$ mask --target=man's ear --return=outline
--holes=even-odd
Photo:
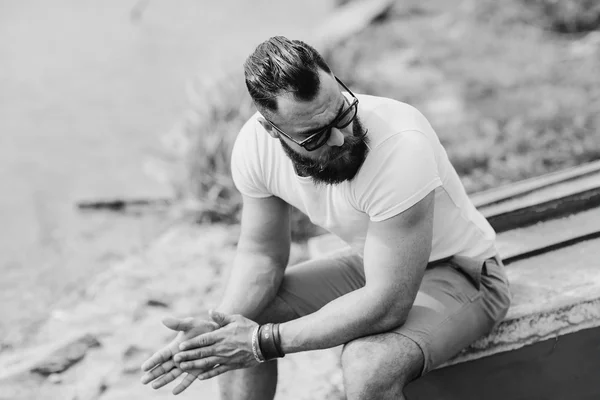
[[[259,123],[260,123],[270,136],[274,138],[274,139],[278,139],[279,138],[279,134],[267,120],[262,116],[258,116],[257,118]]]

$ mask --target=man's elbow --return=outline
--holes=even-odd
[[[374,326],[375,326],[378,332],[384,332],[389,331],[403,325],[406,322],[410,308],[398,308],[392,307],[380,316]]]

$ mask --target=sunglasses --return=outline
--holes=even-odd
[[[338,129],[343,129],[350,125],[356,117],[358,106],[358,99],[342,81],[335,76],[336,81],[352,96],[353,100],[348,107],[344,110],[329,124],[325,127],[314,133],[302,141],[298,141],[287,134],[272,122],[268,120],[269,124],[281,134],[296,144],[308,151],[313,151],[323,146],[329,139],[331,135],[331,129],[334,127]]]

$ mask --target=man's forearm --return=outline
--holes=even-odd
[[[216,310],[229,314],[240,314],[253,320],[275,296],[283,278],[285,263],[270,256],[258,253],[238,251],[228,280],[223,298]]]
[[[359,337],[386,331],[403,323],[414,299],[398,298],[383,303],[381,293],[364,287],[337,298],[316,312],[295,320],[280,325],[281,344],[284,353],[289,353],[335,347]]]
[[[363,264],[366,284],[361,288],[337,298],[315,312],[306,316],[280,325],[280,337],[282,350],[287,353],[334,347],[360,337],[388,331],[404,323],[418,293],[431,253],[433,230],[434,204],[435,192],[431,191],[426,197],[407,210],[393,217],[377,222],[370,222],[365,243]]]

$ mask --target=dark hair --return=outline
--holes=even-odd
[[[281,36],[275,36],[260,44],[244,63],[245,82],[249,93],[257,107],[273,112],[277,111],[276,97],[284,93],[292,93],[296,99],[307,101],[312,100],[320,89],[319,68],[327,72],[332,72],[323,58],[313,47],[299,40],[291,40]]]

